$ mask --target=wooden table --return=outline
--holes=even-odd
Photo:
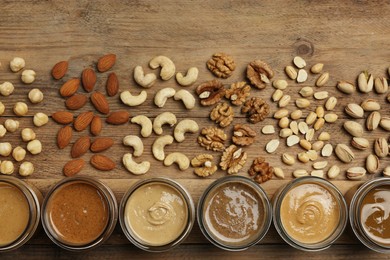
[[[32,127],[32,116],[40,110],[49,114],[65,108],[62,100],[57,92],[63,81],[54,81],[49,74],[51,67],[60,60],[69,60],[70,68],[66,78],[79,76],[83,68],[93,66],[102,53],[117,53],[117,63],[113,69],[119,77],[121,90],[129,89],[135,93],[143,90],[132,80],[132,71],[135,65],[141,65],[146,69],[149,59],[161,54],[172,58],[178,71],[185,71],[192,66],[199,67],[199,77],[197,83],[188,89],[192,90],[201,82],[215,78],[204,65],[213,53],[223,51],[233,56],[238,66],[232,77],[223,81],[226,85],[244,79],[245,66],[254,59],[264,59],[275,69],[275,79],[285,79],[284,67],[290,64],[293,57],[300,54],[310,66],[320,61],[325,64],[324,70],[330,73],[330,81],[322,89],[337,97],[339,101],[336,111],[340,119],[334,124],[323,127],[333,135],[330,143],[349,142],[350,137],[340,129],[347,116],[343,112],[344,105],[351,101],[358,102],[369,97],[378,98],[383,106],[382,115],[390,116],[388,103],[384,102],[384,95],[378,96],[374,93],[348,96],[336,91],[334,86],[338,80],[354,81],[361,70],[368,70],[376,76],[385,76],[390,58],[389,39],[390,31],[390,1],[27,1],[5,1],[1,2],[0,29],[0,81],[11,81],[16,85],[13,96],[0,98],[7,108],[0,122],[14,116],[11,108],[16,101],[26,101],[30,109],[27,117],[18,118],[22,127]],[[188,239],[176,249],[165,253],[155,254],[144,252],[129,243],[118,226],[109,240],[103,245],[89,252],[77,255],[61,250],[48,239],[42,230],[21,249],[1,255],[1,259],[30,258],[122,258],[126,257],[151,258],[284,258],[340,259],[353,258],[388,259],[388,256],[375,253],[365,248],[348,230],[330,249],[316,253],[307,253],[296,250],[285,244],[272,226],[262,243],[242,252],[225,252],[211,245],[195,226]],[[128,134],[139,134],[139,127],[131,123],[119,127],[105,126],[101,135],[115,138],[115,145],[107,152],[117,163],[117,168],[110,172],[98,172],[88,164],[80,175],[98,177],[111,187],[119,200],[127,189],[138,179],[162,176],[176,179],[188,188],[196,202],[206,186],[216,179],[227,174],[220,170],[210,178],[200,179],[193,174],[191,169],[181,172],[175,167],[163,167],[162,163],[153,159],[150,148],[155,136],[144,139],[145,151],[142,159],[151,161],[151,172],[139,177],[129,174],[120,163],[122,155],[130,149],[121,145],[121,139]],[[34,128],[43,144],[43,152],[36,156],[28,155],[26,159],[34,163],[36,171],[27,181],[34,184],[45,194],[53,183],[63,178],[62,167],[70,158],[70,147],[59,151],[55,144],[55,138],[59,125],[51,121],[46,127]],[[153,104],[153,96],[158,89],[169,86],[180,89],[173,79],[167,82],[159,80],[155,86],[148,90],[148,99],[141,107],[128,108],[120,103],[118,96],[109,99],[111,110],[126,109],[133,115],[145,114],[152,118],[163,111],[174,112],[179,119],[192,118],[202,127],[215,124],[208,119],[210,107],[198,107],[187,112],[179,102],[169,100],[163,109],[157,109]],[[285,180],[274,179],[262,185],[270,197],[278,187],[292,179],[291,172],[297,167],[310,169],[311,165],[284,166],[279,159],[285,144],[273,155],[265,154],[264,145],[273,137],[260,134],[261,127],[266,124],[278,124],[271,116],[262,122],[253,126],[259,134],[254,144],[247,148],[248,160],[240,175],[246,176],[252,160],[259,155],[264,156],[274,166],[282,166],[287,176]],[[37,80],[29,87],[19,81],[20,73],[10,73],[8,62],[17,55],[26,59],[26,67],[37,71]],[[330,162],[339,164],[343,172],[334,183],[344,192],[357,183],[345,179],[344,170],[351,165],[362,165],[370,151],[356,152],[356,160],[348,166],[331,157]],[[196,142],[197,135],[192,134],[181,144],[175,143],[167,148],[167,152],[182,151],[190,158],[205,151]],[[38,87],[44,92],[45,98],[42,104],[32,105],[27,100],[27,92],[34,87]],[[269,85],[264,91],[252,89],[252,96],[259,96],[269,101],[273,112],[277,107],[269,98],[274,89]],[[11,142],[13,146],[22,145],[18,132],[0,139]],[[290,86],[286,92],[296,100],[300,86],[289,80]],[[389,134],[380,129],[366,135],[370,141],[379,136],[388,138]],[[97,88],[103,91],[108,73],[98,74]],[[235,122],[245,122],[245,117],[235,107]],[[316,77],[309,74],[309,81],[305,85],[312,85]],[[288,150],[292,155],[301,150],[298,146]],[[390,162],[388,157],[381,161],[381,169]],[[89,104],[77,113],[94,109]],[[291,112],[295,107],[292,101],[288,107]],[[91,152],[82,157],[89,161]],[[75,136],[86,135],[86,130]],[[172,129],[164,128],[168,134]]]

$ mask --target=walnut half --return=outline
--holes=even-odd
[[[234,144],[242,146],[246,146],[251,144],[255,141],[256,133],[249,125],[243,124],[236,124],[234,127],[233,131],[233,135],[232,140]]]
[[[257,157],[253,162],[249,170],[248,171],[249,175],[254,177],[254,180],[258,183],[263,183],[271,179],[273,175],[274,171],[274,168],[270,166],[268,162],[267,163],[263,157]]]
[[[210,154],[199,154],[191,160],[191,164],[194,169],[194,173],[199,176],[201,177],[205,177],[209,176],[213,174],[217,171],[217,167],[213,162],[214,157]]]
[[[223,130],[216,127],[208,127],[202,129],[201,134],[198,138],[197,140],[200,145],[208,150],[218,151],[222,151],[225,147],[224,143],[227,139],[227,136]]]
[[[263,99],[256,97],[252,97],[252,98],[246,101],[245,102],[241,109],[241,113],[246,113],[250,123],[256,123],[261,121],[265,119],[268,115],[270,111],[270,108],[268,104]]]
[[[251,87],[244,81],[240,82],[232,83],[229,89],[226,90],[226,92],[225,97],[230,100],[232,104],[237,105],[242,105],[242,102],[243,104],[248,96],[249,98]]]
[[[259,89],[263,89],[267,86],[266,85],[270,83],[270,79],[274,77],[274,73],[272,69],[268,64],[263,61],[259,60],[256,60],[248,64],[247,69],[247,77],[251,84],[258,88]]]
[[[200,101],[203,106],[209,106],[214,104],[220,101],[221,99],[225,94],[225,89],[222,83],[217,80],[212,80],[207,82],[203,83],[197,87],[196,92],[200,99]]]
[[[209,61],[208,59],[207,65],[208,69],[216,76],[220,78],[227,78],[231,76],[236,67],[235,63],[232,57],[224,53],[215,53]]]
[[[227,170],[228,174],[233,174],[238,173],[239,170],[243,167],[246,162],[247,158],[247,156],[246,152],[243,152],[242,149],[234,145],[231,145],[227,148],[226,148],[222,155],[220,165],[223,170]]]
[[[210,119],[214,121],[222,127],[226,127],[226,126],[230,125],[233,120],[234,116],[234,113],[233,108],[226,103],[224,102],[217,104],[213,109],[210,114]]]

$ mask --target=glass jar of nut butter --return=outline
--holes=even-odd
[[[18,248],[27,242],[33,235],[39,225],[40,217],[40,206],[42,199],[41,192],[32,185],[11,176],[0,176],[0,252],[13,250]]]
[[[67,250],[76,252],[88,250],[102,244],[110,236],[114,229],[117,221],[118,212],[116,199],[110,188],[100,181],[90,177],[71,177],[62,180],[52,187],[47,194],[43,203],[41,217],[44,230],[50,239],[56,244],[62,248]]]
[[[262,240],[271,225],[272,219],[271,205],[265,192],[258,184],[247,178],[240,176],[227,176],[213,182],[204,192],[199,201],[197,214],[199,227],[206,238],[216,246],[222,249],[230,251],[239,251],[244,250],[256,244]]]
[[[349,217],[351,226],[353,231],[359,240],[366,246],[372,250],[382,253],[390,253],[390,178],[378,178],[368,181],[359,187],[352,198],[349,209],[350,213]]]
[[[306,251],[317,251],[326,249],[340,236],[346,227],[347,219],[347,206],[343,196],[339,190],[330,182],[321,178],[309,176],[307,177],[301,177],[290,182],[278,190],[273,197],[273,203],[274,225],[277,231],[284,240],[290,245],[298,249]]]

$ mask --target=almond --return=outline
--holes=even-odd
[[[74,176],[75,174],[79,173],[84,166],[85,165],[85,161],[82,159],[75,159],[66,163],[63,168],[63,174],[68,177]]]
[[[86,104],[88,99],[87,96],[80,94],[76,94],[72,96],[65,101],[65,106],[70,110],[76,110],[81,108]]]
[[[60,149],[62,149],[66,147],[70,142],[72,137],[72,129],[70,126],[66,126],[59,129],[59,130],[57,134],[57,144]]]
[[[93,69],[89,68],[87,68],[83,70],[82,75],[82,80],[83,88],[84,88],[86,92],[91,92],[93,89],[96,83],[97,78],[96,75],[96,74]]]
[[[106,137],[102,137],[100,138],[96,138],[92,143],[90,149],[93,152],[101,152],[106,150],[110,148],[114,143],[113,139],[111,138]]]
[[[113,161],[109,158],[103,155],[93,155],[90,160],[90,162],[94,168],[99,169],[97,170],[108,171],[114,169],[116,165],[114,161]]]
[[[126,111],[123,110],[119,111],[113,112],[107,117],[106,122],[110,124],[117,125],[124,124],[129,121],[130,114]]]
[[[71,96],[76,93],[80,85],[80,80],[77,78],[73,78],[64,83],[60,89],[60,95],[63,97],[67,97]]]
[[[61,61],[59,62],[53,66],[51,73],[53,78],[57,80],[63,78],[65,75],[68,69],[68,61]]]
[[[81,131],[87,128],[90,124],[93,118],[93,112],[89,111],[88,112],[84,112],[78,115],[73,124],[76,131]]]
[[[60,124],[68,124],[73,122],[73,114],[69,112],[65,111],[59,111],[52,114],[52,119],[56,122]]]
[[[114,66],[116,59],[116,55],[114,54],[108,54],[106,55],[105,55],[100,58],[99,59],[97,64],[97,68],[99,72],[105,72],[112,68]]]
[[[92,120],[90,127],[90,130],[92,134],[96,136],[99,135],[102,129],[102,123],[101,118],[97,115],[95,115]]]
[[[109,112],[109,106],[108,102],[106,98],[101,92],[97,91],[95,91],[91,96],[90,98],[92,103],[96,109],[97,110],[102,113],[104,114],[108,114]]]
[[[76,158],[80,157],[86,153],[90,147],[90,138],[87,136],[82,136],[84,137],[80,137],[73,145],[71,151],[71,156],[72,158]]]
[[[106,85],[107,95],[111,97],[116,95],[118,93],[119,87],[119,82],[117,76],[114,72],[113,72],[109,74]]]

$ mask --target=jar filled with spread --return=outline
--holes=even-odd
[[[164,178],[153,178],[147,180],[139,181],[126,192],[121,202],[119,210],[119,220],[123,231],[127,238],[136,246],[146,251],[157,252],[165,251],[173,248],[180,244],[189,234],[193,226],[195,219],[195,208],[191,197],[187,190],[178,183],[172,180]]]
[[[42,221],[45,232],[54,243],[63,248],[72,251],[81,251],[95,247],[101,244],[110,236],[116,225],[118,212],[116,200],[111,190],[104,184],[96,179],[88,177],[74,177],[64,179],[52,187],[45,198],[42,208]]]
[[[390,253],[390,178],[376,178],[365,183],[357,189],[350,203],[350,216],[349,216],[351,225],[354,232],[360,241],[369,248],[380,253]]]
[[[262,188],[251,180],[241,176],[227,176],[212,183],[204,192],[199,201],[197,215],[200,228],[205,237],[212,243],[220,248],[231,251],[237,251],[244,250],[258,243],[266,234],[270,226],[272,217],[270,204],[266,194]]]
[[[346,227],[347,219],[347,207],[343,196],[339,190],[331,183],[321,178],[309,176],[299,178],[292,181],[278,190],[273,197],[273,202],[274,224],[277,231],[284,240],[290,245],[298,249],[306,251],[317,251],[326,249],[340,236]]]

